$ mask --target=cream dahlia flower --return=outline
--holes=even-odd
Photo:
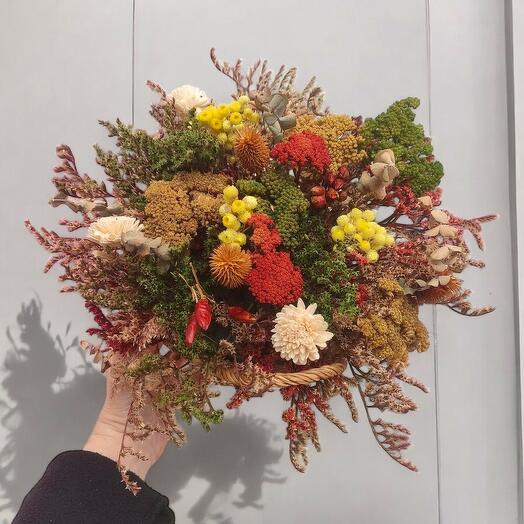
[[[117,245],[122,243],[125,237],[133,233],[142,231],[144,226],[135,218],[127,216],[110,216],[100,218],[89,226],[87,238],[100,244]]]
[[[182,85],[173,90],[170,94],[167,95],[168,100],[174,99],[175,103],[175,108],[182,113],[188,113],[192,108],[200,109],[210,104],[210,100],[204,91],[199,88],[189,85]]]
[[[276,316],[275,325],[273,329],[272,341],[274,349],[286,360],[291,360],[296,364],[304,365],[309,361],[319,360],[319,349],[325,348],[329,340],[333,337],[333,333],[327,331],[328,325],[321,314],[314,314],[318,304],[311,304],[306,308],[303,300],[299,299],[296,305],[286,305]]]

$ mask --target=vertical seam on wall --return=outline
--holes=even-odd
[[[514,64],[513,0],[506,0],[504,4],[505,12],[506,85],[507,108],[508,150],[509,184],[510,225],[512,238],[518,238],[517,193],[516,154],[515,89]],[[519,293],[520,284],[519,279],[519,253],[518,244],[512,244],[512,253],[514,285],[514,314],[517,379],[517,408],[518,444],[517,448],[518,458],[517,480],[519,497],[518,506],[518,520],[522,523],[524,518],[523,497],[523,451],[522,446],[523,442],[522,393],[522,359],[520,353],[520,331],[519,318],[520,314]]]
[[[434,358],[434,381],[435,431],[436,447],[437,477],[437,520],[439,524],[441,523],[441,455],[440,442],[439,391],[438,354],[437,315],[437,310],[436,305],[432,305],[433,352]],[[432,77],[431,70],[432,66],[431,53],[431,29],[430,0],[425,0],[426,30],[426,49],[427,71],[427,87],[428,109],[428,126],[429,136],[432,137]]]
[[[135,26],[136,0],[132,0],[132,31],[131,54],[131,94],[132,98],[131,103],[131,122],[134,127],[135,120]]]

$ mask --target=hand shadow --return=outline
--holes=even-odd
[[[105,396],[105,378],[88,363],[76,337],[69,337],[70,324],[63,335],[52,335],[50,323],[44,327],[42,320],[42,304],[37,297],[27,304],[22,304],[17,320],[18,330],[14,333],[7,327],[6,334],[11,347],[6,350],[2,373],[1,392],[6,399],[0,407],[2,430],[6,435],[0,453],[0,512],[15,513],[26,493],[41,476],[47,464],[56,454],[69,449],[81,449],[94,423]],[[68,370],[67,357],[76,357],[82,363]]]
[[[94,424],[105,395],[105,378],[87,361],[84,351],[79,347],[78,338],[69,336],[70,324],[63,335],[52,335],[51,325],[43,326],[42,304],[37,297],[22,305],[17,317],[17,334],[7,328],[6,333],[11,347],[5,351],[0,392],[5,401],[0,399],[0,422],[5,436],[0,453],[0,515],[15,514],[26,493],[41,476],[48,462],[57,454],[65,450],[81,448]],[[181,491],[193,477],[209,481],[209,486],[199,497],[187,516],[195,524],[213,521],[222,524],[232,524],[232,520],[219,513],[211,513],[214,498],[220,494],[229,494],[236,483],[240,483],[244,491],[234,503],[237,507],[261,508],[262,488],[264,482],[285,482],[270,467],[280,459],[282,451],[271,446],[271,441],[275,440],[273,427],[266,421],[251,415],[237,413],[212,430],[212,434],[207,434],[195,423],[188,428],[188,442],[181,450],[169,445],[164,457],[152,470],[148,481],[174,501],[181,498]],[[70,356],[80,360],[80,365],[70,368],[67,363]]]

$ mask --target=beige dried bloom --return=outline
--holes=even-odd
[[[319,360],[319,349],[325,348],[329,340],[333,337],[333,333],[327,331],[328,325],[321,314],[314,314],[317,306],[316,304],[311,304],[306,308],[303,300],[299,299],[297,305],[286,305],[276,316],[275,325],[273,329],[272,341],[274,349],[286,360],[291,360],[296,364],[304,365],[309,361]]]
[[[89,226],[87,238],[102,245],[111,245],[116,246],[123,242],[124,235],[128,235],[142,231],[144,227],[136,218],[125,216],[109,216],[100,218]]]
[[[211,101],[204,91],[197,87],[189,85],[182,85],[173,90],[173,91],[166,96],[167,100],[174,100],[175,108],[181,113],[185,114],[194,108],[200,109],[209,105]]]

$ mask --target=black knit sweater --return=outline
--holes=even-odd
[[[131,472],[130,476],[142,489],[135,497],[123,485],[115,462],[99,454],[85,451],[68,451],[57,456],[51,461],[42,477],[26,496],[12,524],[136,524],[172,524],[176,521],[174,514],[169,507],[168,499],[150,487]]]

